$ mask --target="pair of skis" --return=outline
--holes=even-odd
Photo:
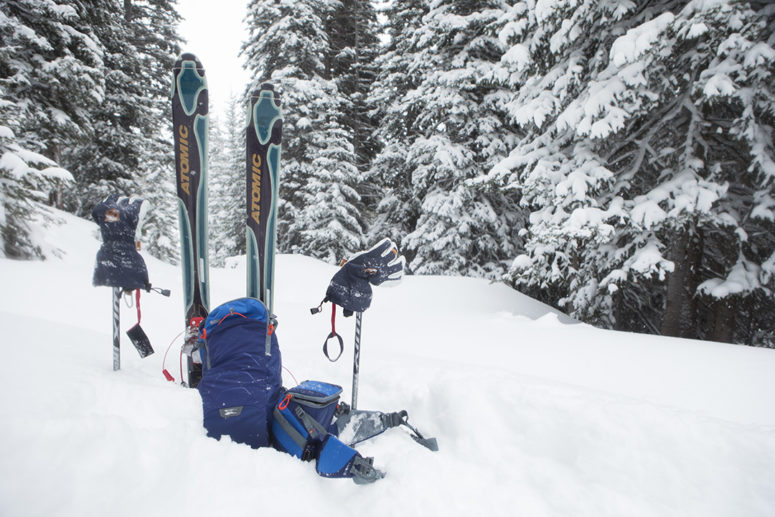
[[[207,180],[208,120],[209,108],[207,83],[203,66],[193,54],[185,53],[178,59],[173,68],[172,109],[181,251],[186,332],[184,345],[187,361],[188,387],[196,387],[201,377],[201,364],[194,360],[192,352],[198,338],[198,327],[209,312],[209,270],[208,263]],[[264,83],[251,95],[246,137],[246,162],[247,296],[260,299],[272,315],[274,303],[274,264],[275,260],[277,207],[279,199],[279,173],[282,137],[282,116],[280,99],[272,84]],[[270,342],[267,335],[267,354]]]

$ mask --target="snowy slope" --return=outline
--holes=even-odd
[[[153,285],[174,289],[171,300],[152,294],[143,297],[143,325],[157,352],[143,361],[124,337],[121,372],[111,371],[110,289],[91,287],[93,259],[99,245],[96,225],[61,214],[65,224],[42,230],[47,245],[65,252],[45,262],[0,261],[0,313],[2,372],[0,376],[0,516],[264,515],[383,516],[401,515],[650,516],[775,516],[775,490],[771,489],[775,462],[775,351],[604,331],[576,323],[504,286],[465,278],[410,277],[393,289],[376,288],[373,307],[364,315],[360,407],[387,410],[407,409],[418,428],[439,439],[439,453],[424,450],[398,429],[358,447],[389,475],[371,487],[317,477],[312,466],[270,449],[258,450],[205,437],[198,393],[165,381],[161,373],[164,351],[181,329],[180,277],[177,269],[146,257]],[[310,316],[308,308],[318,304],[335,268],[302,256],[280,256],[278,269],[278,332],[285,365],[299,381],[310,378],[340,383],[350,397],[353,322],[339,318],[337,326],[349,345],[343,360],[330,364],[320,352],[329,324],[327,315]],[[212,272],[212,299],[215,304],[244,294],[244,266]],[[167,357],[167,367],[178,378],[177,343]],[[134,309],[121,310],[125,329],[135,322]]]

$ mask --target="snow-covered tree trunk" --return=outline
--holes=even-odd
[[[697,309],[696,289],[699,284],[699,271],[703,252],[701,238],[693,224],[685,227],[677,230],[677,234],[673,235],[670,257],[675,265],[674,269],[668,277],[666,289],[664,314],[662,318],[661,333],[670,336],[693,337],[697,335]]]

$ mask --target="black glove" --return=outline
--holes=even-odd
[[[353,312],[362,312],[369,308],[372,296],[371,284],[376,286],[386,283],[396,284],[402,279],[405,262],[405,258],[399,255],[397,246],[389,239],[384,239],[377,245],[366,251],[359,252],[348,260],[333,277],[326,292],[326,300],[343,307],[345,316],[350,316]]]

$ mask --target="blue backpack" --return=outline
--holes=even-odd
[[[276,335],[272,331],[271,338],[270,356],[266,354],[267,310],[261,301],[251,298],[242,298],[225,303],[210,312],[203,325],[200,337],[199,351],[203,367],[202,378],[197,387],[202,399],[204,424],[209,436],[219,438],[223,435],[229,435],[235,441],[247,444],[254,448],[270,445],[269,432],[271,409],[276,403],[282,389],[281,356]]]
[[[359,483],[370,483],[384,475],[373,467],[373,459],[362,457],[356,450],[337,439],[337,426],[333,423],[342,387],[315,381],[307,381],[289,390],[282,388],[281,359],[278,342],[272,327],[270,353],[266,353],[268,312],[262,302],[252,298],[241,298],[224,304],[213,310],[204,321],[199,340],[199,351],[203,367],[202,378],[197,387],[201,395],[203,407],[203,422],[209,436],[216,438],[227,435],[237,442],[247,444],[254,448],[272,446],[306,461],[315,461],[317,473],[326,477],[348,477]]]

